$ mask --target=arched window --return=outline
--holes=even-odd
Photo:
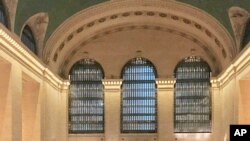
[[[201,58],[192,56],[193,57],[188,57],[181,61],[177,66],[175,70],[175,75],[176,79],[174,99],[174,124],[175,132],[185,133],[189,132],[194,133],[200,132],[202,133],[207,132],[211,132],[211,109],[210,78],[210,73],[211,73],[209,65],[203,60]]]
[[[31,29],[28,25],[26,25],[23,30],[22,32],[21,39],[22,41],[32,52],[36,54],[37,52],[36,48],[36,44],[34,36]]]
[[[8,27],[8,23],[6,14],[4,5],[3,4],[2,0],[0,0],[0,22],[7,27]]]
[[[241,47],[243,48],[247,45],[250,40],[250,18],[247,23],[245,28],[245,32],[243,38]]]
[[[156,71],[152,63],[145,59],[141,58],[135,58],[128,62],[124,67],[122,71],[122,76],[123,80],[122,87],[122,93],[121,124],[121,133],[152,133],[156,132],[157,126],[157,115],[156,86],[155,77],[156,79]]]
[[[83,59],[74,64],[70,72],[70,85],[69,108],[69,133],[104,133],[104,106],[103,89],[102,80],[104,76],[102,68],[97,62],[91,59]]]

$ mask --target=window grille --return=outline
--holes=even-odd
[[[102,80],[104,76],[102,68],[98,63],[91,59],[85,59],[76,63],[72,68],[70,72],[70,86],[69,109],[69,133],[104,133],[104,106],[103,89]]]
[[[175,70],[176,83],[175,86],[174,115],[174,124],[175,132],[182,132],[180,133],[187,132],[193,133],[202,132],[211,132],[211,110],[210,79],[210,75],[211,71],[208,65],[205,61],[198,57],[189,57],[186,58],[178,64]]]
[[[122,88],[122,105],[121,112],[122,116],[121,121],[121,133],[155,133],[157,126],[157,114],[156,110],[157,106],[156,96],[156,85],[155,81],[156,75],[156,71],[152,63],[145,59],[141,58],[135,58],[128,62],[123,69],[122,74],[123,81]]]
[[[36,54],[37,53],[36,46],[35,38],[34,37],[32,31],[28,25],[26,25],[23,30],[21,38],[22,42],[34,53]]]
[[[5,8],[2,2],[2,0],[0,0],[0,21],[3,25],[7,27],[8,25],[7,16],[6,15]]]

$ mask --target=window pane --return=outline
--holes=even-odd
[[[249,42],[250,40],[250,18],[246,25],[244,34],[241,45],[243,49]]]
[[[124,68],[123,71],[122,99],[122,125],[121,129],[123,133],[134,133],[143,132],[148,133],[152,132],[152,133],[156,132],[156,94],[156,87],[155,80],[156,74],[155,70],[153,66],[150,62],[145,59],[141,58],[132,59]]]
[[[179,63],[175,71],[176,78],[175,91],[175,132],[211,132],[211,107],[210,84],[210,69],[207,63],[201,59],[197,57],[188,57]]]
[[[104,115],[103,110],[104,112],[103,97],[103,87],[102,83],[103,73],[100,65],[93,60],[88,59],[84,59],[76,63],[71,70],[70,75],[70,79],[71,85],[70,84],[69,116],[69,133],[104,133]]]
[[[27,25],[26,25],[23,30],[21,38],[22,42],[34,53],[36,54],[36,45],[34,37],[32,32],[29,26]]]
[[[0,22],[7,27],[8,23],[7,21],[7,17],[5,12],[5,8],[1,0],[0,2]]]

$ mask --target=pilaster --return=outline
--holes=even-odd
[[[173,114],[173,108],[174,100],[173,102],[174,96],[174,83],[175,83],[174,79],[158,79],[156,80],[157,88],[157,99],[158,107],[157,105],[158,117],[158,135],[159,141],[174,140],[173,131],[173,119],[174,115]]]
[[[224,124],[225,123],[219,124],[217,123],[219,123],[223,120],[223,116],[221,111],[222,109],[223,96],[224,95],[220,94],[220,87],[219,89],[220,82],[215,79],[212,78],[210,82],[211,82],[211,89],[210,93],[211,95],[211,99],[212,105],[211,103],[212,117],[212,130],[211,128],[213,135],[213,140],[223,140],[224,136],[222,136],[223,134],[223,128],[222,124]]]
[[[104,81],[103,79],[104,90],[104,94],[105,116],[105,140],[110,141],[117,141],[121,139],[119,139],[120,131],[120,108],[121,102],[120,103],[121,94],[121,88],[122,80],[118,79],[105,79]]]
[[[11,103],[6,105],[11,106],[11,114],[10,112],[11,123],[12,141],[21,141],[22,139],[22,108],[21,110],[22,104],[22,75],[21,68],[17,67],[18,66],[13,65],[11,69],[10,81],[8,93],[8,101]]]

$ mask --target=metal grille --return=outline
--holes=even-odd
[[[69,117],[69,133],[104,133],[104,108],[103,89],[102,80],[104,75],[101,67],[98,63],[93,60],[89,59],[85,59],[76,63],[72,68],[70,74],[70,80],[71,86],[70,84]]]
[[[0,1],[0,22],[7,27],[8,24],[6,15],[5,10],[5,8],[1,0]]]
[[[21,38],[22,42],[34,53],[36,54],[36,44],[32,31],[28,25],[26,25],[23,30]]]
[[[175,132],[195,132],[193,133],[200,132],[211,132],[211,107],[210,84],[210,75],[211,71],[208,65],[205,61],[198,57],[189,57],[181,61],[176,68],[175,73],[176,80],[175,89],[175,102],[174,100],[175,105],[174,122]]]
[[[123,79],[122,90],[122,106],[121,133],[152,133],[156,132],[157,122],[156,120],[157,116],[156,109],[157,105],[156,100],[156,85],[155,81],[156,75],[156,71],[154,67],[150,62],[145,59],[141,58],[135,58],[128,62],[123,69],[122,74]]]

